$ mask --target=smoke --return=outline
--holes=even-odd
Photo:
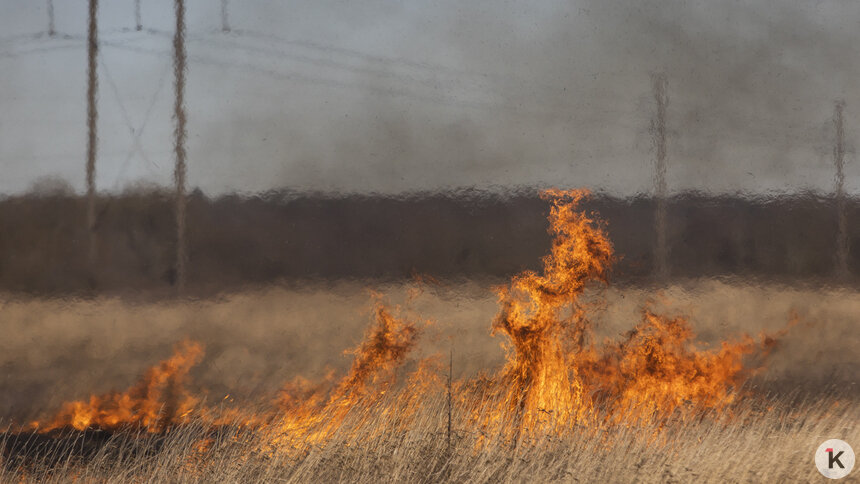
[[[331,75],[349,87],[323,88],[284,79],[280,88],[255,71],[232,71],[236,95],[257,90],[262,98],[243,105],[230,102],[230,115],[209,125],[203,134],[209,147],[200,158],[217,158],[216,147],[259,168],[239,174],[222,164],[191,175],[208,189],[230,190],[231,183],[253,186],[271,184],[319,189],[391,192],[463,186],[560,185],[589,186],[627,194],[652,191],[653,154],[648,123],[654,112],[648,73],[659,70],[672,80],[672,105],[666,108],[669,165],[665,177],[669,191],[689,189],[723,192],[832,191],[832,166],[815,153],[824,140],[818,128],[830,115],[832,96],[852,96],[850,73],[858,70],[849,53],[855,34],[840,28],[822,30],[821,25],[842,25],[838,16],[855,8],[830,2],[818,10],[794,3],[777,8],[763,3],[710,2],[707,7],[681,2],[579,2],[575,7],[554,3],[528,9],[475,3],[445,11],[419,9],[382,14],[375,24],[359,13],[356,23],[372,30],[347,30],[343,44],[385,54],[386,63],[355,62],[369,71]],[[402,61],[418,59],[435,75],[438,89],[424,88],[425,72]],[[323,76],[334,70],[296,65],[300,72]],[[277,19],[286,13],[272,6],[260,16]],[[441,41],[437,30],[425,23],[442,24],[447,35]],[[315,49],[312,54],[332,60],[334,54]],[[375,93],[369,93],[353,85],[373,86]],[[296,91],[310,94],[297,100]],[[267,159],[279,168],[267,169]]]
[[[585,186],[624,195],[651,192],[654,167],[649,121],[655,113],[649,72],[664,72],[671,81],[672,104],[667,109],[667,190],[691,189],[721,193],[817,190],[832,193],[831,145],[819,128],[831,119],[832,99],[845,99],[846,147],[855,131],[849,106],[860,105],[853,83],[860,73],[860,62],[853,53],[860,34],[850,20],[860,16],[860,5],[837,0],[816,3],[718,0],[712,2],[587,0],[520,5],[484,1],[394,5],[378,2],[335,7],[319,2],[259,2],[230,4],[229,18],[222,16],[224,3],[194,1],[188,4],[189,102],[188,182],[210,193],[264,190],[270,188],[390,193],[458,187]],[[40,174],[25,159],[47,149],[25,141],[59,131],[53,150],[76,153],[75,129],[58,128],[40,105],[39,93],[81,102],[57,80],[31,81],[39,71],[9,68],[10,88],[0,99],[8,109],[3,125],[35,105],[34,121],[1,134],[2,158],[10,159],[13,173],[4,180],[0,192],[21,191]],[[120,86],[143,84],[142,90],[128,88],[130,113],[143,112],[166,51],[163,38],[147,36],[123,47],[105,45],[106,58],[123,66],[111,66]],[[117,176],[129,144],[127,134],[107,121],[103,129],[98,186],[110,186]],[[169,169],[151,174],[147,163],[135,163],[122,178],[125,184],[142,177],[169,185]],[[172,10],[154,8],[147,10],[147,29],[173,32]],[[127,27],[131,2],[103,16],[103,31]],[[67,177],[80,188],[80,169],[55,160],[42,168]],[[156,126],[141,140],[148,152],[167,151],[162,131]],[[75,31],[75,9],[57,4],[58,31]],[[851,150],[846,150],[845,191],[849,195],[858,191]],[[74,72],[78,65],[52,53],[51,65]],[[169,125],[169,107],[160,106],[152,122]],[[230,36],[216,32],[226,24]],[[114,121],[113,107],[104,107]]]

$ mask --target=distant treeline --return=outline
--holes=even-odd
[[[210,199],[197,192],[190,194],[188,209],[189,291],[228,290],[241,285],[307,278],[349,278],[400,279],[423,273],[438,278],[505,277],[527,268],[537,269],[550,246],[546,217],[549,206],[533,192],[519,192],[506,196],[478,192],[428,193],[401,197],[369,196],[328,196],[276,192],[254,197],[233,195]],[[45,294],[60,294],[128,290],[168,290],[174,281],[175,225],[169,193],[140,192],[100,198],[97,204],[98,263],[92,269],[87,263],[86,198],[66,193],[17,196],[0,200],[0,290]],[[815,278],[829,279],[835,273],[836,207],[834,200],[811,195],[758,199],[684,194],[668,201],[668,242],[670,277],[751,276],[792,280]],[[623,199],[597,195],[583,206],[603,218],[620,258],[613,275],[615,281],[635,283],[651,280],[655,240],[653,198]],[[854,225],[860,206],[853,198],[847,204],[849,227],[849,272],[860,276],[860,223]]]

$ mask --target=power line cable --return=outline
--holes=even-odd
[[[194,42],[207,44],[220,48],[232,48],[239,49],[249,52],[278,58],[283,60],[310,64],[320,67],[345,70],[355,73],[359,73],[397,80],[404,80],[412,84],[419,84],[437,90],[442,86],[458,85],[465,89],[486,89],[486,84],[477,84],[473,86],[465,86],[462,79],[449,78],[443,81],[436,79],[425,79],[417,77],[411,74],[365,67],[352,64],[347,64],[329,59],[313,57],[307,55],[287,53],[277,49],[243,45],[215,38],[207,39],[197,38]]]
[[[372,84],[348,82],[334,79],[315,77],[293,72],[287,73],[264,68],[249,62],[232,62],[222,61],[198,54],[188,56],[188,60],[197,63],[221,67],[236,68],[259,73],[274,79],[332,88],[360,90],[377,95],[404,98],[436,105],[446,105],[455,107],[504,112],[517,115],[560,120],[568,118],[567,114],[563,115],[525,109],[522,104],[506,104],[490,102],[470,101],[462,100],[450,95],[430,95],[418,93],[401,88],[383,87]],[[160,56],[165,54],[163,52],[146,48],[121,45],[105,42],[104,45],[128,51]]]
[[[0,46],[9,43],[14,43],[20,40],[31,41],[36,40],[45,39],[46,35],[45,32],[34,32],[28,33],[17,34],[6,36],[0,37]]]
[[[156,89],[146,109],[143,120],[136,130],[133,125],[127,110],[122,100],[118,87],[109,70],[106,64],[102,58],[101,64],[108,82],[120,107],[120,110],[132,138],[132,146],[129,150],[121,166],[114,183],[114,188],[117,187],[120,179],[123,175],[128,166],[130,161],[135,154],[140,154],[141,158],[149,164],[147,166],[154,175],[150,165],[161,168],[159,164],[151,160],[147,155],[140,141],[156,104],[163,89],[167,75],[171,67],[170,63],[168,63],[159,78]]]
[[[382,56],[337,46],[306,40],[287,39],[279,36],[246,29],[234,29],[232,32],[240,36],[274,42],[332,53],[356,57],[368,61],[389,65],[398,64],[416,69],[486,78],[504,79],[504,76],[462,69],[426,62],[421,62],[403,58]]]

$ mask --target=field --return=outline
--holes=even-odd
[[[591,288],[583,298],[600,302],[593,311],[595,339],[617,335],[639,321],[642,307],[689,316],[701,342],[713,345],[726,335],[779,331],[794,314],[797,321],[768,357],[767,368],[747,383],[748,394],[727,409],[692,419],[677,418],[629,425],[604,423],[572,428],[547,438],[482,437],[470,422],[462,401],[454,398],[450,443],[447,431],[448,405],[445,391],[430,393],[404,429],[393,419],[348,417],[336,433],[323,443],[266,451],[272,430],[223,424],[215,434],[201,421],[178,426],[165,433],[112,432],[54,439],[36,454],[43,464],[19,466],[23,454],[7,453],[2,481],[80,478],[101,481],[269,480],[424,481],[506,481],[587,480],[661,482],[676,480],[721,482],[814,480],[820,477],[812,464],[812,452],[826,438],[860,441],[858,392],[855,384],[858,338],[853,329],[860,304],[860,294],[843,290],[815,290],[703,280],[674,285],[659,291],[648,288]],[[343,351],[357,346],[372,316],[372,291],[382,294],[403,313],[423,318],[420,343],[404,364],[405,368],[426,357],[441,353],[443,378],[447,372],[448,351],[453,350],[453,378],[459,381],[501,368],[506,358],[498,336],[490,336],[490,324],[498,307],[488,281],[451,284],[374,285],[355,282],[264,288],[200,301],[153,301],[113,298],[82,300],[4,298],[0,314],[9,335],[0,340],[3,372],[0,412],[9,426],[54,414],[67,401],[130,387],[146,368],[169,356],[172,345],[188,337],[205,345],[205,357],[189,372],[188,391],[202,397],[200,404],[243,409],[269,407],[283,385],[299,374],[310,379],[323,377],[327,368],[346,372],[352,358]],[[6,436],[7,449],[21,438]]]
[[[268,286],[198,300],[98,296],[86,299],[5,298],[0,314],[10,336],[2,342],[3,396],[0,412],[9,422],[2,437],[4,480],[167,481],[481,481],[781,481],[814,479],[813,450],[831,437],[857,442],[856,334],[852,332],[860,295],[844,288],[814,289],[732,280],[688,280],[660,288],[609,285],[616,253],[602,225],[576,208],[583,192],[549,190],[551,247],[540,271],[523,271],[507,281],[472,280],[452,283],[417,274],[411,283],[334,282]]]
[[[860,482],[851,445],[860,452],[860,332],[860,188],[856,164],[857,32],[860,2],[658,2],[352,2],[210,2],[46,2],[19,4],[0,17],[0,62],[7,63],[0,98],[0,172],[0,483],[347,482],[462,483],[555,482],[635,483]]]

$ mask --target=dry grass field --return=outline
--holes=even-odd
[[[0,314],[7,336],[0,341],[0,414],[5,423],[0,481],[189,482],[199,481],[262,482],[501,482],[778,482],[819,480],[812,453],[827,438],[860,442],[857,372],[859,339],[855,332],[860,293],[842,288],[806,288],[737,280],[687,280],[661,288],[604,285],[614,260],[612,247],[599,225],[574,209],[579,192],[549,192],[554,243],[541,273],[525,271],[509,281],[439,282],[426,277],[405,285],[345,282],[263,287],[201,300],[148,300],[142,296],[62,300],[5,296],[0,302]]]
[[[104,437],[107,443],[84,458],[74,456],[74,450],[82,447],[83,436],[51,449],[50,467],[34,467],[22,474],[7,468],[0,477],[6,482],[166,482],[460,482],[824,482],[812,463],[812,453],[821,442],[835,435],[856,442],[858,407],[833,398],[820,398],[796,406],[779,399],[747,404],[735,410],[731,418],[712,417],[699,422],[677,422],[666,425],[614,426],[571,431],[557,437],[511,442],[500,440],[482,441],[456,418],[451,446],[445,441],[446,407],[442,398],[425,404],[408,430],[398,428],[386,419],[348,427],[322,445],[311,445],[299,452],[291,448],[272,453],[265,450],[270,436],[229,429],[213,438],[208,429],[190,424],[164,436],[144,435],[132,439],[127,436]],[[856,472],[842,482],[857,482]]]
[[[820,477],[812,464],[812,451],[827,437],[860,442],[858,393],[856,385],[857,350],[856,315],[860,313],[860,294],[843,290],[809,290],[714,281],[692,281],[657,291],[641,288],[589,290],[585,298],[604,301],[594,312],[595,339],[614,336],[631,328],[646,305],[690,318],[701,342],[713,344],[727,335],[779,330],[795,312],[798,320],[768,358],[767,369],[748,382],[748,394],[722,413],[713,412],[701,418],[577,427],[543,438],[524,436],[514,443],[500,435],[488,440],[477,433],[458,399],[453,404],[451,443],[447,439],[447,400],[445,392],[430,392],[407,428],[399,428],[396,419],[354,418],[324,443],[270,450],[271,430],[222,425],[215,436],[205,424],[195,422],[136,439],[123,432],[79,439],[110,439],[83,456],[62,447],[75,445],[67,439],[49,446],[59,459],[50,466],[19,467],[7,457],[1,481],[174,481],[221,480],[226,482],[271,481],[539,481],[738,482],[817,481]],[[424,321],[420,343],[404,366],[438,353],[445,358],[452,347],[454,380],[462,380],[499,369],[505,360],[499,336],[490,336],[490,324],[498,306],[486,283],[368,287],[358,282],[295,288],[272,287],[200,301],[138,301],[115,298],[76,300],[3,299],[0,317],[9,330],[0,342],[3,372],[0,412],[7,426],[54,414],[64,402],[131,386],[148,367],[169,356],[173,344],[189,337],[205,345],[205,357],[191,370],[187,385],[202,401],[247,410],[269,406],[285,382],[300,374],[310,379],[322,377],[327,368],[346,372],[352,357],[342,352],[357,345],[371,318],[371,289]]]
[[[228,394],[244,398],[274,391],[294,375],[321,376],[327,366],[344,371],[351,360],[343,352],[359,343],[371,316],[373,290],[433,324],[426,328],[418,350],[423,354],[454,352],[454,377],[464,377],[499,367],[505,361],[500,338],[490,336],[490,324],[498,308],[490,283],[471,282],[447,286],[385,285],[345,282],[304,287],[269,287],[200,301],[145,301],[116,298],[84,300],[0,298],[0,317],[5,329],[0,344],[0,416],[28,420],[57,407],[64,401],[129,386],[145,368],[170,355],[172,346],[186,337],[205,344],[205,359],[192,370],[193,384],[216,399]],[[843,290],[816,290],[704,280],[657,290],[645,288],[603,289],[598,296],[606,301],[593,319],[598,338],[613,336],[632,328],[645,304],[657,305],[669,313],[688,316],[700,340],[712,344],[727,336],[782,328],[794,312],[813,327],[800,326],[788,334],[773,355],[763,376],[770,380],[799,379],[808,385],[837,375],[839,382],[855,379],[860,335],[856,330],[860,313],[860,293]]]

